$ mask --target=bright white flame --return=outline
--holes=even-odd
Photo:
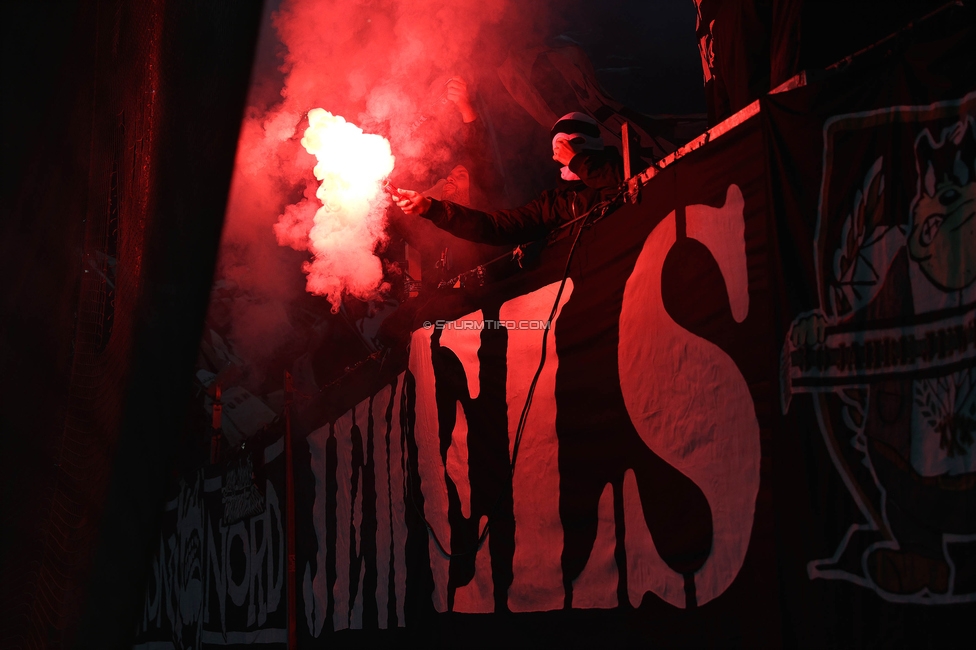
[[[315,195],[322,204],[315,213],[312,226],[308,232],[308,249],[314,257],[302,267],[307,276],[307,290],[312,294],[326,296],[332,305],[334,311],[338,310],[343,293],[363,298],[373,295],[381,285],[383,274],[381,260],[373,254],[376,246],[385,239],[385,214],[391,198],[381,190],[382,184],[392,171],[395,160],[388,141],[379,135],[365,133],[357,126],[320,108],[308,111],[309,125],[300,144],[318,160],[313,173],[321,183]],[[284,234],[285,225],[280,221],[276,230],[280,244],[298,247]]]

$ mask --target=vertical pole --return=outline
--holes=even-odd
[[[286,585],[287,589],[288,635],[288,650],[297,650],[297,636],[296,613],[297,600],[296,587],[295,521],[295,493],[293,469],[293,456],[291,426],[291,412],[294,392],[293,379],[289,372],[285,371],[284,375],[285,389],[285,455],[286,489],[287,498],[286,507],[287,575]]]
[[[621,126],[621,134],[623,154],[623,159],[624,181],[630,179],[631,175],[630,148],[629,127],[629,123],[625,121]]]

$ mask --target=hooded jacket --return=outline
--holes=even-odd
[[[423,216],[440,228],[458,237],[476,242],[497,245],[516,245],[541,239],[564,223],[580,217],[602,200],[613,197],[623,181],[622,159],[612,146],[601,152],[583,151],[574,156],[568,167],[579,177],[580,181],[561,181],[557,188],[546,191],[522,207],[486,212],[466,207],[447,201],[432,200],[430,207]]]

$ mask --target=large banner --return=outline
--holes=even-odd
[[[939,644],[963,635],[976,595],[976,75],[971,28],[951,31],[943,23],[793,91],[767,96],[730,129],[715,132],[645,180],[638,199],[583,227],[559,233],[541,251],[534,246],[491,283],[424,294],[390,318],[402,326],[403,342],[373,379],[355,376],[341,391],[295,401],[296,617],[299,646],[413,643],[426,646],[822,646]],[[218,524],[218,494],[241,492],[209,474],[188,483],[170,507],[140,635],[184,644],[285,643],[281,527],[283,491],[268,472],[263,509]],[[269,447],[265,468],[279,461]]]
[[[791,560],[791,606],[823,618],[809,621],[832,643],[845,643],[866,624],[833,615],[837,610],[860,611],[869,625],[888,619],[895,638],[953,629],[953,620],[976,596],[976,211],[976,61],[971,48],[972,29],[952,31],[944,18],[935,37],[916,33],[914,44],[896,40],[883,60],[855,62],[848,71],[800,89],[767,98],[760,113],[770,146],[769,179],[778,236],[781,348],[780,398],[790,452],[778,461],[798,460],[797,478],[783,485],[783,497],[795,499],[795,509],[783,509],[782,532]]]
[[[304,504],[317,542],[298,562],[304,605],[303,633],[312,638],[346,628],[381,629],[430,624],[438,614],[520,614],[546,628],[540,613],[585,611],[605,629],[628,620],[608,641],[625,642],[645,633],[680,642],[745,640],[762,646],[777,638],[774,548],[769,478],[763,471],[771,414],[775,415],[778,354],[771,346],[768,286],[765,277],[767,201],[760,122],[755,117],[704,150],[688,156],[646,184],[640,204],[623,206],[582,233],[561,296],[558,289],[572,237],[562,238],[515,276],[480,290],[447,292],[420,309],[409,343],[409,365],[397,380],[334,421],[314,429],[307,437],[311,473]],[[692,628],[672,611],[716,613],[737,621],[731,628]],[[530,409],[519,436],[524,403],[538,369]],[[539,366],[544,335],[549,337],[544,365]],[[547,334],[545,325],[554,306],[557,313]],[[450,639],[463,644],[469,630]]]
[[[502,642],[516,631],[530,642],[720,645],[841,644],[950,635],[976,588],[973,451],[976,349],[973,193],[975,76],[966,38],[919,35],[916,42],[800,89],[763,99],[757,115],[665,168],[644,185],[639,203],[624,206],[583,231],[561,295],[558,290],[572,235],[559,240],[514,276],[479,289],[440,294],[419,308],[410,337],[408,366],[395,382],[308,436],[311,472],[305,504],[318,541],[300,565],[307,642],[340,630],[424,629],[423,638],[445,644]],[[555,308],[544,364],[539,368],[545,323]],[[530,409],[522,427],[523,406],[536,377]]]

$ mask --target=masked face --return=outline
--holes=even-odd
[[[560,176],[563,180],[570,181],[577,181],[581,179],[569,168],[568,164],[574,155],[580,151],[579,144],[583,142],[583,138],[578,137],[574,138],[571,134],[559,133],[553,137],[552,143],[553,153],[553,158],[563,165],[560,170]],[[566,149],[567,148],[573,153],[568,153]]]
[[[560,143],[564,143],[571,149],[574,154],[579,152],[585,141],[584,137],[562,133],[560,133],[553,137],[552,143],[553,155],[555,159],[560,154],[556,146]]]

